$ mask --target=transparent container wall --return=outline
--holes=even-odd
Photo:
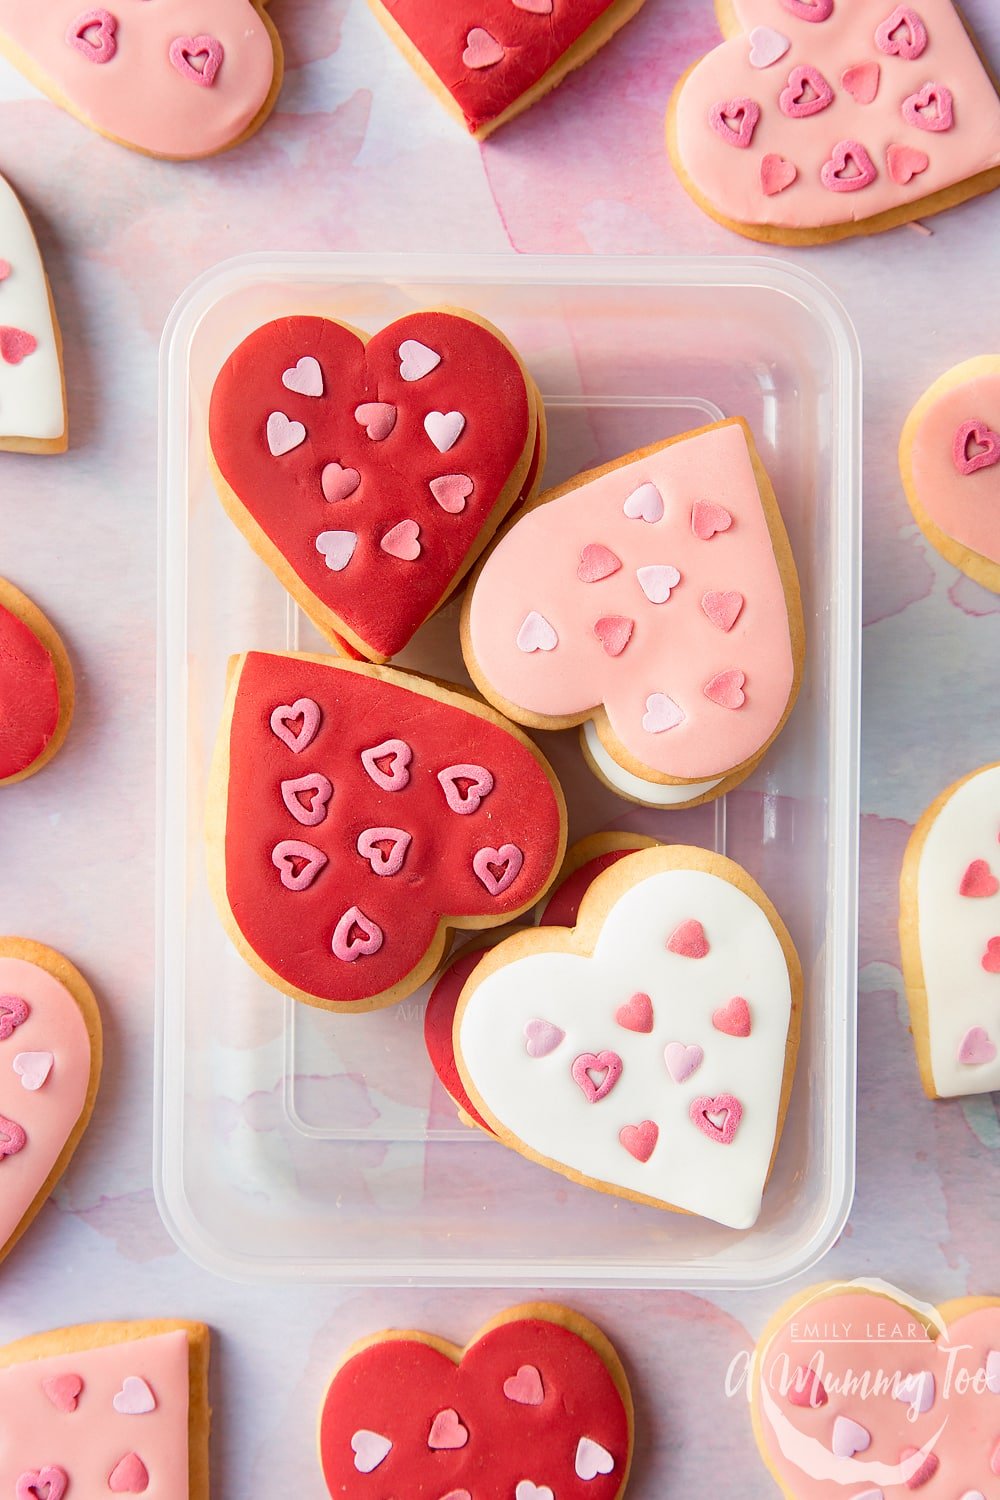
[[[782,1279],[817,1259],[844,1223],[853,1186],[858,644],[857,609],[858,366],[853,334],[840,308],[811,276],[767,261],[578,261],[494,258],[443,264],[411,257],[364,260],[333,256],[247,258],[221,267],[192,287],[175,311],[164,339],[161,473],[160,1204],[170,1228],[192,1256],[223,1275],[356,1281],[560,1285],[757,1285]],[[548,485],[633,449],[731,414],[748,418],[774,482],[800,571],[809,642],[802,694],[788,727],[748,783],[719,802],[686,812],[642,810],[606,789],[586,770],[576,732],[539,737],[566,789],[572,839],[597,830],[624,829],[719,849],[749,868],[779,907],[796,941],[806,977],[805,1022],[791,1109],[758,1226],[744,1233],[597,1194],[560,1178],[460,1124],[423,1051],[424,992],[372,1016],[336,1016],[287,1001],[249,970],[226,941],[207,890],[202,831],[206,779],[230,655],[250,647],[324,649],[322,640],[223,514],[206,465],[206,411],[213,378],[235,344],[261,321],[286,312],[319,311],[372,331],[413,308],[439,304],[469,307],[498,324],[514,342],[542,391],[549,420]],[[421,630],[400,663],[464,682],[454,603]]]

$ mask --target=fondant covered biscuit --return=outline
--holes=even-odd
[[[463,608],[462,637],[466,663],[479,689],[507,715],[533,728],[558,729],[582,724],[588,758],[599,775],[636,800],[682,806],[717,796],[747,775],[783,726],[797,695],[805,646],[797,574],[780,512],[745,423],[735,419],[629,455],[544,494],[509,526],[474,578]]]
[[[209,865],[213,891],[227,930],[241,953],[268,981],[295,998],[335,1010],[365,1010],[390,1004],[414,991],[433,972],[446,950],[449,929],[498,927],[527,909],[546,891],[558,869],[565,845],[565,809],[554,773],[527,737],[464,692],[410,674],[326,657],[250,652],[233,661],[208,798]]]
[[[726,226],[752,238],[804,245],[883,230],[945,209],[1000,185],[1000,102],[993,81],[952,0],[914,0],[913,4],[882,0],[716,0],[725,42],[692,68],[677,87],[668,116],[668,145],[681,181],[700,206]]]
[[[899,452],[901,473],[907,498],[921,530],[945,558],[982,585],[1000,594],[1000,354],[972,359],[952,369],[933,384],[912,410],[903,429]]]
[[[539,467],[544,419],[536,388],[500,331],[471,314],[432,310],[403,317],[370,339],[339,322],[308,315],[275,320],[254,331],[227,360],[213,388],[209,425],[212,462],[220,497],[240,529],[324,634],[361,655],[382,662],[402,649],[419,626],[450,596]]]
[[[0,12],[0,49],[27,77],[61,106],[103,135],[149,155],[174,159],[205,157],[231,147],[255,131],[271,111],[282,81],[282,52],[277,33],[263,10],[265,0],[171,0],[167,3],[109,0],[107,5],[90,6],[83,0],[48,0],[40,7],[31,0],[6,0]]]
[[[74,680],[70,662],[58,633],[34,603],[5,580],[0,579],[0,787],[23,780],[39,772],[59,750],[67,734],[74,707]]]
[[[20,452],[55,453],[64,451],[68,442],[61,337],[39,248],[23,207],[9,183],[0,176],[0,449]]]

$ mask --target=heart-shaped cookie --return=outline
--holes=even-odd
[[[104,1323],[70,1327],[32,1336],[0,1349],[0,1403],[5,1415],[3,1471],[12,1500],[72,1500],[73,1495],[168,1495],[179,1500],[208,1500],[208,1387],[209,1331],[204,1325],[173,1320],[152,1320],[130,1323]],[[114,1398],[125,1382],[139,1377],[155,1395],[155,1406],[139,1417],[121,1412]]]
[[[944,791],[918,821],[906,849],[900,884],[900,931],[904,977],[921,1080],[930,1098],[989,1092],[1000,1088],[1000,763],[980,768]]]
[[[8,582],[0,578],[0,786],[15,783],[37,773],[59,751],[68,730],[74,707],[74,680],[70,662],[58,633],[34,603]]]
[[[369,339],[342,324],[310,315],[284,318],[260,327],[229,357],[214,386],[210,414],[210,441],[217,486],[228,511],[254,547],[324,633],[370,659],[384,661],[403,648],[418,627],[446,600],[521,495],[538,448],[544,419],[534,385],[501,333],[471,314],[431,310],[408,315]],[[287,373],[299,369],[304,358],[317,365],[316,394],[288,387]]]
[[[19,199],[7,181],[0,176],[0,450],[39,453],[65,452],[68,440],[61,339],[46,273],[35,236]]]
[[[511,523],[473,580],[462,611],[462,640],[466,663],[480,690],[507,715],[534,728],[557,729],[584,724],[584,742],[598,775],[616,785],[627,776],[635,785],[618,787],[638,800],[658,802],[658,788],[667,787],[664,805],[690,805],[727,790],[749,773],[785,722],[797,694],[805,642],[796,570],[779,510],[745,423],[734,419],[627,456],[544,494]],[[613,556],[618,567],[595,578],[589,563],[596,547]],[[609,766],[592,752],[596,742]]]
[[[883,1282],[828,1283],[796,1295],[774,1318],[758,1344],[752,1367],[752,1407],[755,1435],[764,1460],[788,1500],[908,1500],[914,1493],[968,1500],[995,1495],[1000,1443],[1000,1298],[964,1298],[936,1308],[912,1302]]]
[[[644,0],[458,0],[446,6],[428,6],[424,0],[369,0],[373,10],[392,39],[449,110],[480,140],[531,105],[602,47],[639,9]]]
[[[968,360],[940,377],[917,403],[904,424],[899,451],[901,475],[909,504],[923,533],[947,560],[984,586],[1000,594],[1000,354]]]
[[[100,1018],[94,995],[81,975],[63,956],[40,944],[16,937],[0,939],[0,1259],[9,1253],[41,1209],[52,1188],[67,1167],[89,1121],[97,1093],[101,1069],[102,1047]]]
[[[0,49],[32,82],[91,128],[123,145],[153,156],[175,159],[199,158],[230,148],[254,132],[270,114],[281,85],[283,62],[279,38],[263,7],[267,0],[172,0],[172,4],[135,4],[133,0],[108,0],[107,5],[92,7],[83,0],[48,0],[41,15],[27,0],[9,0],[0,15]]]
[[[687,72],[674,93],[667,119],[668,148],[684,187],[705,211],[731,229],[755,239],[797,245],[873,233],[937,212],[1000,186],[1000,99],[976,44],[952,0],[919,0],[899,5],[890,0],[735,0],[717,7],[727,40]],[[760,28],[778,33],[783,44],[762,47],[754,36]],[[731,128],[738,109],[744,129]]]
[[[590,1187],[663,1208],[682,1209],[742,1230],[754,1224],[782,1128],[798,1047],[802,985],[798,959],[785,928],[765,895],[737,864],[701,850],[673,845],[631,853],[598,876],[584,897],[575,930],[544,927],[510,937],[487,955],[466,982],[455,1017],[454,1046],[461,1079],[475,1110],[502,1139],[524,1155]],[[750,1035],[723,1034],[713,1023],[713,1013],[737,994],[746,1000],[751,1020]],[[674,1043],[699,1049],[703,1059],[677,1082],[665,1050]],[[563,1034],[561,1043],[542,1052],[532,1046],[530,1028],[540,1020]],[[641,995],[649,998],[653,1019],[637,1019],[627,1002]],[[697,927],[699,943],[685,938]]]
[[[627,1487],[633,1444],[633,1404],[625,1372],[609,1340],[587,1319],[555,1303],[515,1306],[488,1323],[464,1349],[430,1334],[394,1330],[369,1337],[348,1350],[327,1391],[320,1419],[320,1458],[330,1495],[347,1500],[370,1500],[374,1495],[425,1496],[453,1500],[473,1494],[479,1500],[540,1500],[553,1495],[569,1500],[619,1500]]]
[[[244,957],[271,983],[300,1000],[338,1010],[367,1010],[402,999],[429,977],[445,950],[449,929],[498,927],[530,907],[548,889],[566,845],[564,803],[553,772],[526,736],[466,694],[401,672],[324,657],[251,652],[234,660],[209,791],[208,822],[211,882],[226,928]],[[309,801],[321,818],[304,826],[285,798],[290,784],[319,775],[324,796]]]

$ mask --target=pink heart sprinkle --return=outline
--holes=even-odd
[[[877,96],[881,79],[881,66],[876,62],[866,62],[848,67],[841,75],[841,85],[855,100],[860,105],[865,106],[871,104]]]
[[[12,1065],[14,1073],[20,1078],[22,1086],[26,1091],[35,1092],[41,1089],[47,1081],[54,1065],[54,1054],[49,1051],[34,1051],[15,1054]]]
[[[797,18],[808,22],[817,23],[826,21],[831,16],[834,6],[834,0],[779,0],[787,11]]]
[[[729,530],[733,523],[733,517],[725,508],[712,502],[698,501],[692,506],[691,523],[692,532],[698,539],[707,541],[719,533]]]
[[[738,1100],[729,1093],[715,1096],[703,1096],[692,1101],[689,1110],[690,1119],[709,1139],[723,1145],[732,1144],[742,1117],[742,1107]]]
[[[474,855],[472,863],[474,873],[491,896],[496,897],[506,892],[518,877],[524,862],[524,855],[519,847],[511,843],[506,843],[498,848],[488,846],[478,849]]]
[[[75,1411],[84,1385],[82,1378],[75,1374],[64,1374],[45,1378],[42,1382],[43,1392],[54,1407],[61,1412],[68,1413]]]
[[[24,1023],[31,1012],[25,1000],[15,996],[5,995],[0,997],[0,1042],[9,1039],[15,1029]]]
[[[474,489],[473,481],[465,474],[449,474],[432,479],[429,484],[431,494],[441,509],[450,514],[459,514],[464,510],[467,499]]]
[[[331,945],[333,954],[344,962],[353,962],[364,956],[373,956],[381,949],[384,939],[383,930],[354,904],[342,915],[335,928]]]
[[[478,70],[491,67],[502,61],[505,56],[505,48],[487,31],[481,27],[474,27],[467,33],[466,46],[461,57],[466,67],[472,70]]]
[[[928,1452],[923,1457],[922,1461],[906,1481],[907,1488],[914,1490],[922,1487],[936,1474],[941,1462],[935,1452]],[[900,1450],[900,1465],[905,1465],[917,1457],[921,1450],[911,1446]]]
[[[630,519],[640,519],[649,524],[657,523],[664,516],[664,503],[660,492],[654,484],[648,482],[641,485],[626,498],[623,505],[623,513]]]
[[[555,649],[558,644],[558,635],[555,629],[547,619],[537,611],[530,611],[525,617],[518,630],[516,637],[517,648],[527,655],[538,651],[549,652]]]
[[[673,699],[662,693],[654,693],[645,698],[645,712],[642,719],[642,728],[649,733],[660,733],[669,731],[685,721],[686,716]]]
[[[964,897],[977,898],[987,898],[995,895],[1000,888],[1000,882],[993,874],[987,861],[983,859],[976,859],[970,863],[961,880],[959,887],[959,894]]]
[[[565,1038],[565,1032],[547,1020],[535,1018],[528,1021],[523,1028],[526,1053],[535,1059],[544,1057],[555,1051]]]
[[[19,365],[23,360],[35,352],[38,346],[35,336],[18,328],[3,326],[0,330],[0,357],[4,362],[13,366]]]
[[[437,778],[452,811],[461,815],[468,815],[477,811],[483,799],[494,789],[494,778],[488,770],[478,765],[463,763],[450,766],[439,772]],[[463,788],[459,783],[468,783]]]
[[[664,1050],[664,1057],[667,1070],[675,1083],[682,1083],[697,1071],[704,1059],[703,1049],[698,1044],[685,1044],[676,1040],[667,1044]]]
[[[649,601],[654,604],[662,604],[669,600],[672,589],[678,586],[681,580],[681,575],[678,569],[671,565],[654,564],[641,567],[636,570],[636,576],[642,590]]]
[[[695,959],[705,958],[711,949],[702,923],[696,919],[686,919],[679,924],[671,934],[666,943],[667,950],[680,956]]]
[[[814,1369],[798,1366],[787,1393],[787,1398],[790,1405],[800,1408],[818,1409],[828,1404],[829,1396],[825,1387],[819,1379]]]
[[[618,1025],[635,1033],[648,1034],[652,1032],[654,1024],[654,1013],[650,996],[643,992],[637,992],[615,1010],[615,1019]]]
[[[542,1404],[544,1399],[544,1390],[541,1375],[535,1366],[526,1364],[519,1367],[516,1374],[507,1378],[503,1384],[503,1392],[507,1399],[519,1405],[538,1406]]]
[[[737,710],[742,707],[746,699],[744,688],[746,677],[744,672],[734,669],[719,673],[706,684],[703,690],[704,696],[717,705],[732,710]]]
[[[891,180],[899,186],[906,186],[915,177],[926,171],[930,164],[929,158],[925,152],[909,146],[893,143],[887,148],[886,157],[887,167]]]
[[[603,544],[593,543],[585,545],[581,553],[577,573],[578,579],[585,583],[595,583],[615,574],[622,566],[620,558]]]
[[[876,180],[877,170],[866,148],[856,141],[845,140],[837,143],[830,158],[824,163],[820,174],[822,183],[828,190],[838,192],[854,192],[867,188]]]
[[[793,163],[776,153],[767,153],[761,161],[760,178],[762,190],[766,196],[776,196],[792,185],[798,179],[798,171]]]
[[[779,95],[779,105],[783,113],[790,118],[798,119],[811,117],[822,112],[832,104],[834,99],[833,89],[818,69],[810,65],[799,65],[791,70],[786,88]]]
[[[943,85],[928,82],[917,92],[907,97],[902,103],[902,114],[907,123],[922,129],[934,132],[945,132],[951,129],[954,123],[954,102],[952,92]]]
[[[988,941],[986,951],[981,961],[982,967],[987,973],[1000,974],[1000,937],[991,937]]]
[[[193,37],[181,37],[174,40],[169,47],[169,60],[182,77],[203,87],[211,87],[214,83],[224,60],[224,50],[218,39],[206,34]]]
[[[323,531],[317,537],[315,543],[316,549],[324,559],[328,569],[333,572],[341,572],[350,564],[356,550],[358,538],[354,531],[337,529]]]
[[[753,28],[749,34],[749,39],[751,46],[749,61],[751,66],[758,69],[768,68],[783,58],[790,49],[791,43],[788,37],[771,27],[764,25]]]
[[[310,773],[301,777],[284,779],[281,783],[281,794],[285,807],[298,822],[308,827],[317,826],[325,820],[329,802],[333,794],[333,787],[328,778],[320,773]]]
[[[382,551],[395,558],[406,561],[414,561],[420,556],[422,549],[419,539],[420,528],[416,522],[411,519],[404,519],[391,528],[382,538],[380,545]]]
[[[142,1494],[148,1489],[149,1475],[145,1465],[136,1453],[130,1452],[121,1458],[112,1470],[108,1479],[108,1489],[115,1493]]]
[[[356,845],[357,853],[369,862],[374,874],[381,877],[391,877],[397,874],[402,867],[412,840],[411,834],[405,830],[388,825],[365,829],[358,837]]]
[[[414,382],[423,378],[434,370],[441,362],[441,355],[418,340],[408,339],[400,344],[398,351],[401,378],[407,382]]]
[[[24,1147],[26,1143],[26,1134],[20,1125],[0,1113],[0,1160],[18,1154]]]
[[[118,23],[116,18],[104,8],[95,8],[82,13],[70,26],[65,37],[67,44],[88,60],[96,64],[103,64],[111,61],[116,54],[117,48],[116,32]]]
[[[953,447],[953,457],[956,468],[964,476],[969,476],[976,472],[1000,463],[1000,435],[985,423],[976,421],[968,421],[958,429]]]
[[[24,1472],[16,1480],[15,1492],[16,1500],[63,1500],[68,1487],[69,1480],[64,1470],[56,1466],[46,1466],[40,1470]]]
[[[623,1066],[621,1056],[610,1050],[605,1050],[598,1054],[590,1053],[580,1054],[573,1062],[571,1070],[572,1077],[590,1103],[598,1103],[609,1095],[621,1077]]]
[[[432,1422],[428,1439],[428,1447],[434,1450],[457,1450],[465,1447],[469,1437],[468,1430],[461,1422],[455,1409],[449,1408],[437,1413]]]
[[[322,397],[324,390],[324,384],[321,366],[314,356],[302,356],[294,365],[283,372],[282,383],[286,388],[298,394],[313,398]]]
[[[0,259],[0,282],[6,281],[11,274],[12,269],[10,263],[4,259]]]
[[[294,753],[300,753],[313,742],[322,721],[322,713],[315,701],[303,697],[288,705],[280,705],[272,711],[269,722],[272,732]]]
[[[321,486],[324,497],[329,503],[335,503],[346,499],[358,489],[362,478],[358,470],[350,467],[342,467],[338,462],[330,462],[324,468],[321,475]]]
[[[382,402],[359,403],[354,413],[355,420],[364,428],[371,441],[382,441],[390,435],[396,425],[397,409],[393,404]]]
[[[409,768],[413,753],[407,743],[397,738],[392,738],[361,751],[360,758],[364,769],[373,782],[383,790],[393,792],[402,791],[408,785],[410,778]]]
[[[744,606],[745,598],[739,591],[726,591],[724,592],[707,592],[701,600],[701,607],[708,620],[721,631],[727,633],[733,628]]]
[[[644,1165],[651,1157],[658,1141],[659,1130],[655,1122],[644,1120],[638,1125],[625,1125],[619,1132],[619,1142],[629,1154]]]
[[[271,854],[272,863],[279,873],[282,886],[293,892],[300,892],[309,888],[317,876],[328,862],[328,857],[321,851],[301,840],[283,840],[275,846]]]
[[[613,658],[620,656],[629,644],[635,627],[635,621],[620,615],[609,615],[597,620],[593,627],[594,633],[600,641],[605,652]]]
[[[715,104],[710,110],[709,123],[713,129],[726,143],[744,150],[750,146],[761,116],[760,105],[748,98],[739,98]]]
[[[876,46],[888,56],[898,55],[906,60],[915,60],[921,56],[928,44],[928,34],[922,21],[915,11],[908,6],[901,4],[896,6],[887,19],[878,26],[875,33]]]
[[[749,1005],[745,998],[738,996],[731,999],[712,1013],[712,1026],[720,1032],[734,1037],[745,1038],[751,1034],[751,1017]]]

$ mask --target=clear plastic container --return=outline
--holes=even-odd
[[[810,1267],[833,1243],[849,1213],[854,1178],[859,654],[859,349],[845,311],[813,275],[769,259],[458,258],[316,254],[244,256],[204,275],[183,295],[162,340],[159,694],[157,1192],[163,1218],[180,1245],[201,1265],[232,1278],[490,1286],[742,1287],[772,1284]],[[748,418],[775,484],[801,573],[809,641],[803,692],[788,726],[749,782],[723,800],[692,811],[645,811],[615,796],[587,772],[575,732],[540,737],[567,791],[571,837],[616,827],[725,850],[760,881],[788,922],[806,971],[805,1021],[791,1108],[759,1223],[746,1233],[601,1195],[567,1181],[461,1125],[429,1066],[422,1043],[423,993],[373,1016],[337,1016],[293,1004],[265,985],[228,944],[207,891],[202,830],[204,791],[229,654],[251,647],[323,649],[320,638],[222,512],[206,464],[206,412],[214,375],[237,342],[262,321],[286,312],[324,312],[373,332],[404,312],[438,303],[469,307],[497,323],[515,343],[543,392],[550,426],[549,485],[637,447],[731,414]],[[452,679],[463,678],[454,603],[423,628],[401,660]]]

